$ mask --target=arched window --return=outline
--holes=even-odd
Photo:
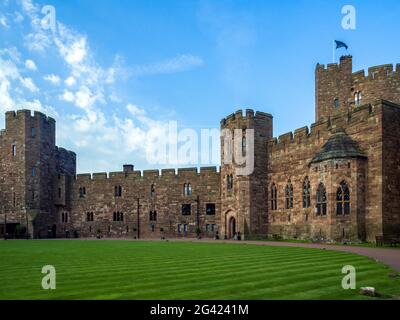
[[[346,215],[350,214],[350,192],[347,183],[343,180],[340,184],[339,189],[338,187],[336,196],[337,206],[337,215]]]
[[[309,208],[311,205],[311,188],[309,180],[307,176],[304,180],[303,185],[303,192],[302,196],[303,202],[303,208]]]
[[[292,209],[293,207],[293,202],[294,204],[293,197],[293,185],[292,185],[290,180],[289,179],[287,186],[286,184],[285,193],[285,204],[286,209]]]
[[[120,186],[115,186],[114,189],[114,196],[117,197],[121,197],[122,195],[122,187]]]
[[[318,187],[316,196],[317,204],[317,215],[326,215],[327,213],[327,204],[326,189],[323,183],[320,183]]]
[[[231,174],[229,175],[227,175],[227,188],[228,190],[232,190],[233,188],[233,175]]]
[[[363,92],[359,91],[355,93],[355,105],[361,105],[362,103],[362,93]]]
[[[189,196],[192,195],[192,187],[190,183],[185,183],[184,186],[184,194],[185,196]]]
[[[271,210],[277,210],[277,189],[275,183],[273,183],[271,187],[270,193],[271,195]]]
[[[339,108],[340,104],[339,98],[338,100],[337,97],[334,101],[334,106],[335,108]]]

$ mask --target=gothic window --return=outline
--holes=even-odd
[[[270,190],[271,196],[271,210],[277,210],[277,189],[275,183],[273,183],[271,187],[271,192]]]
[[[290,180],[289,180],[287,185],[285,189],[285,199],[286,209],[292,209],[293,207],[293,185],[292,185]]]
[[[242,155],[246,155],[246,138],[244,135],[242,138]]]
[[[228,190],[232,190],[233,188],[233,175],[231,174],[229,175],[227,175],[227,188]]]
[[[184,194],[185,196],[189,196],[192,195],[192,187],[190,183],[185,183],[184,186]]]
[[[347,183],[343,180],[340,184],[339,189],[338,187],[336,195],[337,205],[337,215],[346,215],[350,214],[350,192]]]
[[[311,188],[309,179],[306,177],[303,183],[303,192],[302,196],[303,202],[303,208],[310,208],[311,204]]]
[[[317,215],[326,215],[327,213],[327,202],[326,189],[323,183],[320,183],[318,187],[316,196],[317,204]]]
[[[362,93],[363,92],[359,91],[355,93],[355,105],[361,105],[362,103]]]
[[[114,189],[114,196],[117,197],[121,197],[122,195],[122,187],[120,186],[115,186]]]

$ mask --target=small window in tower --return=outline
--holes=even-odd
[[[36,175],[36,168],[32,168],[32,172],[31,173],[32,177],[35,177]]]
[[[14,158],[17,154],[17,148],[15,144],[13,145],[12,146],[12,155]]]
[[[35,127],[32,127],[31,130],[31,137],[34,138],[36,137],[36,131]]]
[[[362,93],[363,92],[359,91],[355,93],[355,105],[359,106],[360,105],[362,104]]]
[[[340,103],[339,99],[335,99],[334,102],[334,106],[335,108],[339,108],[340,104]]]

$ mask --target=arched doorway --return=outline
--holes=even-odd
[[[234,236],[236,232],[236,219],[233,217],[232,216],[229,220],[228,227],[228,239],[232,239]]]
[[[53,224],[53,225],[51,229],[51,234],[52,238],[56,238],[57,234],[57,228],[56,224]]]

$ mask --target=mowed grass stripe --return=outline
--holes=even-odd
[[[7,257],[0,262],[0,276],[8,282],[6,287],[0,288],[0,298],[75,299],[89,299],[156,298],[165,299],[176,298],[195,299],[199,298],[210,299],[242,298],[251,297],[258,299],[289,297],[300,300],[302,297],[315,298],[323,293],[319,290],[323,277],[328,297],[362,298],[357,293],[345,294],[335,283],[341,280],[341,267],[345,264],[352,264],[357,268],[360,279],[367,275],[368,280],[383,286],[387,292],[396,293],[399,286],[398,280],[387,278],[388,268],[365,257],[333,251],[298,248],[278,248],[244,245],[194,243],[113,241],[29,241],[27,242],[8,242],[6,246],[0,242],[0,254]],[[40,273],[42,262],[52,261],[57,269],[58,289],[52,292],[40,290],[41,274],[29,275],[35,271]],[[303,294],[295,292],[298,286],[307,288]],[[18,264],[25,261],[24,265]]]
[[[107,277],[118,278],[118,277],[122,278],[129,277],[132,272],[132,268],[109,268],[100,273],[100,269],[97,273],[91,272],[81,272],[76,276],[68,277],[68,282],[72,282],[76,281],[79,282],[83,281],[87,283],[90,283],[92,279],[99,277],[106,279]],[[191,267],[187,272],[179,273],[179,278],[185,278],[193,276],[197,276],[200,278],[208,273],[210,268],[214,269],[216,271],[229,271],[230,267],[223,266],[225,267],[217,270],[212,265],[206,266],[205,265],[200,268]],[[243,273],[247,272],[270,271],[270,275],[273,276],[274,268],[272,267],[266,267],[263,265],[255,265],[241,264],[240,266],[236,265],[237,269],[245,270],[245,271],[233,273],[234,276],[238,275],[239,276]],[[292,265],[295,265],[299,268],[305,267],[317,263],[323,265],[324,261],[302,262],[305,259],[294,259],[298,261],[294,261],[282,268],[278,268],[278,272],[284,272],[287,270],[292,270]],[[155,273],[157,278],[161,278],[165,281],[168,281],[168,277],[177,280],[175,273],[176,268],[170,269]],[[142,276],[147,274],[147,278],[154,278],[154,274],[151,274],[147,269],[145,273],[142,269],[139,273],[137,268],[135,271],[135,276],[143,282],[146,278]],[[68,276],[71,272],[65,273],[59,272],[59,279],[61,279]],[[253,264],[252,260],[249,264]],[[76,274],[76,270],[72,271]],[[84,269],[79,271],[85,271]]]

